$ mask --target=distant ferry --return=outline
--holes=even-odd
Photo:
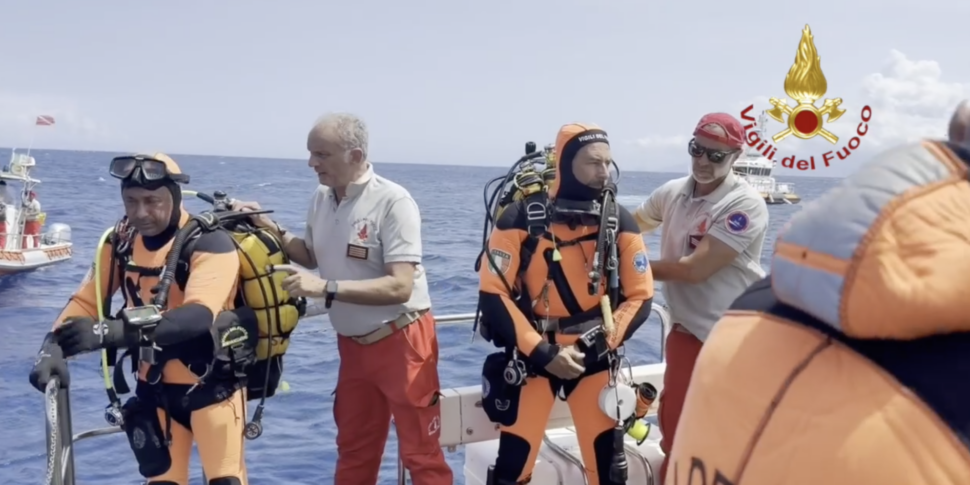
[[[748,148],[745,153],[744,157],[735,162],[733,170],[759,192],[768,204],[797,204],[802,200],[795,192],[795,183],[779,183],[771,175],[772,170],[777,163],[767,158],[754,149]],[[765,125],[766,118],[763,113],[759,120],[759,135]]]
[[[778,182],[770,175],[775,163],[756,152],[747,152],[745,157],[737,161],[734,166],[734,171],[759,192],[768,204],[795,204],[802,200],[794,191],[795,184]]]

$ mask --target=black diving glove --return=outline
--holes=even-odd
[[[64,357],[61,347],[57,344],[53,331],[46,335],[42,345],[39,351],[34,365],[29,375],[29,380],[32,386],[41,392],[44,392],[48,383],[52,378],[57,377],[60,383],[60,388],[65,389],[69,387],[70,379],[67,362]]]
[[[64,357],[68,357],[105,348],[114,348],[133,347],[138,345],[138,331],[127,331],[122,320],[116,319],[107,319],[101,322],[89,317],[71,317],[66,320],[54,332],[55,339],[63,352]]]

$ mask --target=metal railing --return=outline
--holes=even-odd
[[[84,431],[75,435],[72,428],[70,398],[69,390],[59,388],[59,381],[55,378],[48,383],[45,395],[45,407],[47,446],[47,467],[45,485],[76,485],[73,449],[74,443],[84,439],[123,432],[122,428],[116,426],[100,428]],[[665,361],[665,341],[671,327],[670,315],[664,306],[654,304],[651,311],[657,314],[661,321],[660,349],[661,361]],[[435,316],[436,323],[440,326],[446,326],[471,323],[475,320],[475,313]],[[568,452],[545,437],[543,442],[557,455],[564,460],[577,466],[582,470],[585,478],[585,470],[581,462]],[[397,467],[397,484],[403,485],[407,484],[407,470],[399,455]],[[641,461],[647,469],[648,475],[654,476],[648,462],[641,457]],[[627,452],[633,451],[627,446]],[[560,473],[560,485],[562,481]]]

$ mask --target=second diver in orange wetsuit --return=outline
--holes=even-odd
[[[599,406],[600,395],[617,374],[617,350],[647,319],[652,309],[653,285],[645,246],[633,216],[606,193],[616,194],[608,173],[612,159],[607,133],[593,125],[570,124],[561,128],[556,140],[556,176],[549,189],[546,206],[537,213],[528,199],[510,204],[496,220],[480,270],[480,297],[481,325],[494,344],[507,350],[488,356],[483,369],[483,404],[491,420],[502,424],[498,456],[487,477],[490,485],[517,484],[529,481],[554,401],[559,395],[570,407],[589,481],[593,485],[626,483],[625,472],[613,464],[623,457],[623,428]],[[597,268],[594,263],[598,252],[609,263]],[[607,310],[601,305],[606,295],[611,297]],[[542,219],[543,227],[535,227],[535,221]],[[604,217],[611,219],[601,227]]]

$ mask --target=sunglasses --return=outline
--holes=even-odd
[[[731,155],[739,151],[740,150],[716,150],[703,147],[696,143],[696,139],[691,139],[688,145],[688,152],[692,157],[697,158],[706,155],[710,163],[719,164],[723,162]]]
[[[140,156],[123,156],[112,159],[109,168],[109,172],[112,177],[123,180],[128,178],[134,173],[136,169],[140,169],[143,179],[148,182],[168,179],[180,183],[188,183],[189,177],[183,174],[173,174],[169,172],[165,163],[161,161],[146,157]]]

